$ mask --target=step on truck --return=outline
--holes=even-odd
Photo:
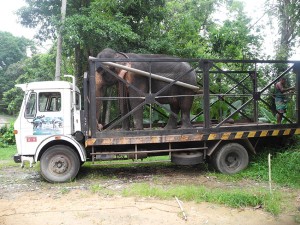
[[[14,157],[15,162],[40,162],[41,175],[49,182],[68,182],[75,178],[84,162],[89,161],[96,165],[101,165],[111,161],[115,163],[153,163],[159,161],[170,161],[175,164],[183,166],[209,163],[219,172],[229,174],[237,173],[247,167],[250,154],[256,154],[261,143],[276,143],[286,138],[300,133],[299,118],[299,91],[300,61],[228,60],[186,59],[168,58],[159,60],[159,62],[184,62],[189,64],[196,75],[196,85],[199,90],[194,92],[190,115],[191,127],[183,127],[179,116],[166,104],[160,103],[159,98],[182,98],[185,94],[180,94],[164,96],[164,91],[153,92],[151,88],[145,93],[140,91],[125,77],[127,73],[135,73],[139,76],[145,76],[149,86],[154,85],[155,78],[165,82],[166,90],[178,84],[182,89],[190,87],[181,86],[181,79],[186,74],[180,74],[174,79],[160,79],[166,75],[151,72],[151,67],[158,59],[152,58],[129,59],[125,58],[99,58],[89,57],[89,70],[79,79],[83,81],[82,94],[76,85],[74,76],[66,75],[63,81],[44,81],[15,85],[25,92],[20,112],[15,122],[14,127],[17,149],[17,153]],[[287,100],[287,111],[282,115],[283,119],[281,124],[276,124],[276,116],[278,112],[274,106],[274,86],[281,77],[286,77],[288,85],[295,87],[295,91],[284,93]],[[115,84],[105,88],[99,84],[99,71],[106,71],[118,80]],[[143,129],[135,129],[134,120],[138,109],[143,110]],[[170,115],[175,116],[177,128],[169,129],[164,128]],[[150,67],[148,72],[133,69],[135,63],[145,63]],[[130,104],[134,98],[139,98],[139,104],[134,107]],[[139,92],[138,96],[130,95],[130,89]],[[285,67],[284,72],[276,72],[279,67]],[[125,121],[128,126],[124,128]]]

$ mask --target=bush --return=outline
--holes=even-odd
[[[0,147],[3,147],[9,145],[14,145],[15,143],[15,137],[13,132],[14,128],[13,123],[10,123],[8,127],[7,125],[1,127],[0,130]]]

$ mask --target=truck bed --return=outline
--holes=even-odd
[[[156,129],[157,130],[148,129],[132,131],[115,130],[100,132],[99,130],[96,134],[96,137],[87,139],[85,143],[87,147],[90,146],[117,145],[144,144],[152,144],[165,143],[182,142],[205,141],[232,140],[240,139],[282,136],[291,136],[295,134],[300,134],[300,129],[297,124],[289,124],[281,125],[265,123],[238,123],[236,124],[227,124],[224,126],[217,128],[213,127],[206,129],[200,126],[196,126],[190,129],[176,129],[172,130]]]

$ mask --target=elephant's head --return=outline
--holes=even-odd
[[[113,76],[101,66],[99,66],[96,70],[96,83],[97,89],[100,88],[104,88],[108,86],[111,86],[117,83],[117,79]],[[115,58],[117,53],[117,52],[112,49],[108,48],[107,48],[98,53],[97,58]],[[108,69],[115,73],[119,72],[114,67],[106,66]]]
[[[103,66],[99,66],[96,70],[95,78],[96,84],[96,97],[98,98],[96,102],[96,114],[98,122],[103,123],[103,119],[100,118],[100,112],[103,105],[103,101],[100,100],[99,97],[103,97],[105,95],[106,91],[107,88],[114,85],[117,85],[119,80],[116,77],[116,75],[120,76],[120,72],[121,70],[112,66],[104,65]],[[98,53],[97,58],[104,59],[113,59],[117,58],[124,57],[121,53],[119,53],[112,49],[108,48],[107,48]],[[118,85],[118,93],[124,93],[122,85]],[[124,104],[123,102],[120,104]]]

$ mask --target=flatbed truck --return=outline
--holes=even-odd
[[[100,165],[109,160],[128,160],[125,162],[143,163],[145,158],[155,156],[167,156],[169,161],[181,166],[209,163],[221,173],[234,174],[246,168],[249,162],[249,154],[255,154],[258,143],[262,140],[277,142],[284,137],[289,137],[300,133],[299,111],[300,61],[244,60],[173,59],[165,59],[189,62],[197,73],[197,82],[202,93],[195,93],[191,119],[193,128],[163,129],[168,108],[162,109],[155,102],[155,93],[144,93],[149,97],[154,96],[144,107],[145,122],[143,130],[123,130],[121,126],[123,120],[132,118],[134,108],[125,115],[120,115],[119,105],[120,99],[125,100],[129,96],[119,94],[114,87],[107,91],[108,95],[104,97],[96,97],[96,86],[95,77],[96,71],[99,66],[105,67],[105,62],[123,63],[127,61],[133,61],[129,59],[102,59],[90,57],[89,62],[89,71],[84,74],[83,81],[83,93],[81,94],[73,76],[67,75],[73,81],[43,81],[15,85],[21,88],[25,93],[20,112],[14,124],[14,130],[18,152],[14,157],[15,162],[23,162],[28,160],[34,163],[40,161],[41,174],[48,182],[67,182],[73,180],[77,175],[82,164],[87,161]],[[283,76],[288,77],[290,84],[295,86],[295,92],[288,95],[291,115],[283,115],[285,122],[281,124],[277,124],[269,118],[260,118],[264,115],[273,115],[277,113],[268,99],[272,99],[273,94],[272,89],[275,83]],[[287,69],[279,74],[274,73],[272,68],[277,64],[285,65]],[[146,62],[151,65],[156,59],[135,59],[135,61]],[[101,109],[96,109],[97,101],[103,101]],[[96,118],[97,110],[101,110],[101,118]],[[103,125],[99,130],[98,119]]]

